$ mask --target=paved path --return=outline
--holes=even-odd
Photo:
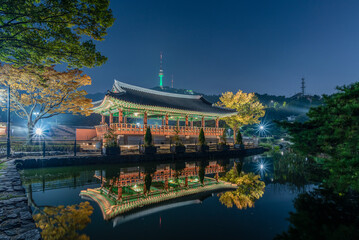
[[[27,203],[29,202],[26,197],[24,188],[22,186],[19,172],[16,169],[13,161],[9,161],[2,166],[3,167],[0,171],[0,240],[36,240],[41,239],[39,231],[36,227],[32,217],[31,210]]]

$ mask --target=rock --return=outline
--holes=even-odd
[[[37,240],[41,239],[40,233],[39,233],[37,229],[33,229],[33,230],[28,231],[14,238],[16,240]]]
[[[19,228],[19,233],[24,233],[30,230],[36,229],[36,227],[35,223],[27,221],[28,222],[23,222],[20,229]]]
[[[10,237],[0,233],[0,240],[10,240],[11,238]]]
[[[6,216],[10,219],[12,219],[17,217],[17,214],[14,214],[14,213]]]
[[[0,224],[0,231],[3,231],[16,228],[16,227],[20,227],[20,220],[18,219],[11,219],[7,220]]]
[[[40,233],[35,224],[31,214],[31,210],[28,206],[28,201],[25,195],[25,191],[21,184],[20,174],[19,174],[14,165],[14,161],[9,161],[5,169],[1,170],[0,183],[1,181],[0,192],[1,196],[6,200],[0,200],[0,240],[27,239],[32,240],[36,240],[41,239]]]
[[[20,219],[23,220],[27,220],[32,219],[32,216],[29,211],[25,212],[20,212]]]
[[[8,236],[13,236],[17,235],[17,231],[15,229],[11,229],[9,230],[5,230],[4,233]]]

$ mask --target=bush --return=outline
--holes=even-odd
[[[116,148],[114,147],[119,147],[117,141],[117,136],[118,136],[115,132],[113,128],[108,128],[108,130],[106,134],[104,136],[105,141],[106,139],[105,147],[111,147]]]
[[[175,134],[173,137],[173,139],[175,146],[184,146],[179,136],[179,130],[177,126],[174,130]]]
[[[146,131],[146,133],[144,137],[144,144],[147,148],[147,146],[151,146],[153,145],[152,141],[153,142],[152,138],[152,134],[150,128],[148,127]]]
[[[243,144],[243,141],[242,136],[240,130],[238,130],[236,137],[235,143],[238,144]]]
[[[224,129],[222,134],[220,138],[220,143],[218,144],[226,145],[227,143],[226,139],[227,137],[227,133],[226,129]]]
[[[198,140],[200,145],[206,145],[206,142],[204,132],[202,127],[199,134],[199,136]]]
[[[11,149],[16,152],[39,152],[43,151],[43,147],[42,142],[41,144],[27,145],[26,144],[22,145],[16,144],[12,144]],[[73,152],[74,150],[74,144],[50,144],[52,143],[46,144],[45,142],[45,151],[52,151],[69,152]],[[76,145],[77,152],[78,151],[80,151],[80,145]]]

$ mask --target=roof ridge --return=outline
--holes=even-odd
[[[155,94],[165,96],[181,98],[194,99],[200,99],[204,96],[200,95],[190,95],[174,93],[170,93],[156,90],[145,88],[129,84],[114,79],[114,87],[118,90],[122,89],[121,86],[134,90],[135,90],[143,92]]]

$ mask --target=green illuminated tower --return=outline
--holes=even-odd
[[[162,89],[163,85],[163,77],[164,73],[163,75],[162,62],[162,51],[160,54],[160,67],[159,76],[158,74],[160,81],[159,85]]]

